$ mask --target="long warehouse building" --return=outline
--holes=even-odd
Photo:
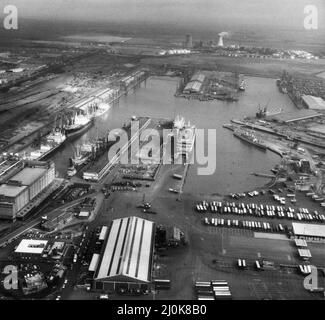
[[[94,277],[94,289],[100,291],[113,291],[121,289],[134,289],[147,290],[150,288],[151,280],[152,265],[154,242],[154,223],[144,219],[136,217],[129,217],[120,219],[113,221],[109,232],[106,237],[103,248]]]
[[[325,227],[324,225],[312,224],[303,223],[299,223],[294,222],[292,225],[293,229],[294,237],[298,239],[303,239],[315,241],[325,241]]]

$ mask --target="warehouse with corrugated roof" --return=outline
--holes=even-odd
[[[125,218],[114,220],[111,225],[110,230],[107,234],[98,264],[94,277],[94,289],[102,291],[112,291],[120,289],[137,289],[146,290],[150,287],[151,281],[152,264],[154,243],[154,223],[144,219],[136,217]]]
[[[199,93],[201,90],[206,77],[203,73],[199,72],[198,72],[194,74],[189,82],[188,82],[183,91],[183,93],[189,94],[192,93]]]

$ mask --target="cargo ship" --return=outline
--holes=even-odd
[[[234,136],[238,137],[238,138],[247,142],[265,151],[267,150],[267,146],[261,141],[251,132],[243,130],[238,130],[234,131]]]
[[[88,115],[79,114],[78,116],[77,114],[71,119],[70,119],[69,123],[64,127],[66,135],[68,138],[76,136],[86,131],[93,123],[93,118],[88,116]]]
[[[35,160],[41,160],[52,153],[53,152],[61,146],[66,140],[66,136],[65,131],[59,128],[56,128],[49,134],[45,137],[45,142],[42,142],[39,148],[30,152],[29,154],[24,157],[25,159],[34,161]]]

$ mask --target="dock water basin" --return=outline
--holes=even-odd
[[[200,129],[216,129],[216,168],[214,174],[210,176],[201,176],[197,174],[198,165],[196,164],[190,166],[183,192],[192,193],[207,193],[226,194],[230,192],[241,192],[264,184],[269,180],[249,175],[253,171],[268,173],[280,160],[280,156],[270,152],[265,153],[234,138],[232,132],[226,130],[221,126],[235,118],[241,119],[255,114],[259,104],[263,105],[269,103],[269,109],[281,107],[285,111],[294,111],[295,107],[289,97],[280,93],[275,84],[275,79],[246,77],[247,89],[237,102],[208,101],[204,102],[192,100],[181,99],[174,97],[179,78],[163,77],[152,77],[147,80],[146,85],[142,84],[140,88],[126,96],[121,97],[119,104],[117,104],[101,117],[95,120],[95,125],[86,133],[72,142],[68,143],[56,153],[53,157],[61,177],[65,176],[68,165],[69,159],[73,154],[71,143],[78,144],[95,138],[97,134],[102,135],[115,128],[121,128],[124,124],[128,123],[133,116],[142,116],[149,114],[154,118],[160,118],[173,119],[176,115],[180,114]]]

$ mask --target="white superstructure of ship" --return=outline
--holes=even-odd
[[[96,150],[96,144],[92,143],[88,142],[90,143],[85,143],[76,147],[76,152],[73,158],[71,159],[74,166],[80,166],[84,164],[90,159],[92,155]]]
[[[63,130],[59,128],[55,128],[52,132],[45,137],[45,141],[41,143],[40,147],[37,149],[32,151],[24,157],[28,160],[41,160],[47,156],[61,146],[66,140],[66,136]]]
[[[91,126],[92,122],[92,117],[87,114],[86,115],[82,114],[75,114],[74,116],[66,126],[65,127],[64,126],[67,137],[71,137],[81,133],[85,130]]]
[[[100,102],[102,103],[97,104],[92,113],[91,116],[95,118],[99,117],[105,114],[111,108],[110,104],[109,104],[105,102]]]
[[[175,158],[179,157],[184,156],[188,159],[192,153],[194,147],[196,136],[195,130],[195,126],[190,123],[190,120],[186,123],[184,118],[180,116],[177,116],[174,121],[175,139],[175,148],[176,146]]]

